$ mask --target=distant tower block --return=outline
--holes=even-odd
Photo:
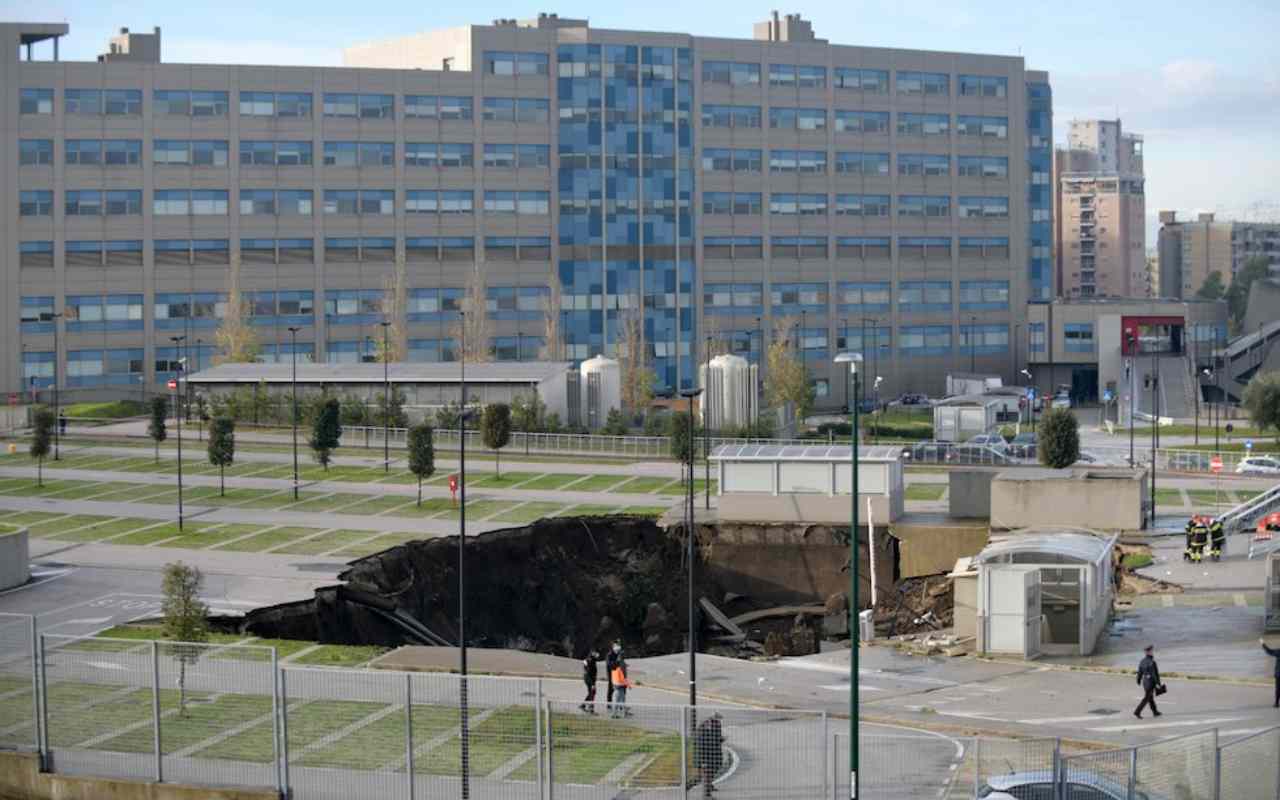
[[[720,355],[710,360],[709,371],[707,364],[699,368],[699,382],[704,391],[700,408],[700,420],[703,425],[717,431],[744,427],[754,422],[758,415],[758,367],[735,355]]]

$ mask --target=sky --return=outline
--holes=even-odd
[[[825,0],[777,9],[783,13],[798,12],[813,22],[817,35],[839,44],[1023,55],[1029,68],[1048,70],[1053,88],[1056,139],[1062,143],[1069,119],[1121,118],[1125,130],[1144,135],[1149,249],[1154,248],[1157,211],[1172,208],[1184,215],[1213,210],[1225,217],[1280,220],[1280,54],[1273,37],[1280,28],[1280,3],[1275,0],[1223,0],[1189,13],[1167,0],[1077,0],[1071,3],[1010,2],[891,2],[887,0]],[[0,0],[0,20],[68,22],[72,31],[61,50],[64,60],[93,60],[117,27],[162,28],[165,62],[339,65],[343,46],[429,29],[487,23],[498,17],[529,18],[544,10],[588,19],[595,28],[672,30],[697,35],[750,38],[752,23],[766,18],[772,6],[744,11],[740,3],[715,0],[694,3],[654,0],[629,6],[601,6],[581,0],[524,7],[478,0],[459,6],[389,0],[366,6],[331,0],[201,1],[140,0],[118,5],[99,2]]]

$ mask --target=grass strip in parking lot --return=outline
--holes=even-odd
[[[544,518],[554,516],[566,508],[563,504],[544,502],[528,502],[491,517],[492,520],[517,523],[529,523]]]
[[[621,482],[628,480],[628,475],[592,475],[564,488],[569,491],[594,492],[601,492],[609,490]]]
[[[349,547],[361,541],[369,539],[375,533],[367,531],[333,530],[314,537],[297,540],[292,540],[281,547],[274,549],[271,553],[298,555],[319,555]]]
[[[46,538],[62,541],[86,543],[98,541],[153,525],[161,521],[156,519],[104,517],[102,522],[92,523],[85,527],[78,529],[50,535]]]
[[[632,478],[625,483],[614,487],[609,491],[619,493],[650,494],[672,483],[671,478],[642,476]]]
[[[270,525],[243,523],[224,524],[188,531],[176,538],[158,543],[160,547],[196,549],[211,549],[235,540],[258,533],[270,527]]]
[[[275,527],[249,537],[233,541],[213,549],[221,551],[250,552],[261,552],[304,537],[316,532],[317,528],[295,527]]]
[[[213,526],[213,523],[200,523],[188,521],[184,521],[181,532],[176,522],[166,522],[111,539],[110,544],[115,545],[150,545],[173,537],[197,534],[201,531]]]
[[[907,484],[904,496],[906,500],[927,501],[936,501],[941,500],[947,489],[946,484]]]
[[[582,474],[566,473],[547,473],[520,486],[521,490],[536,490],[547,491],[559,489],[586,476]]]

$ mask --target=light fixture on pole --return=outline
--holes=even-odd
[[[291,421],[292,427],[293,491],[293,498],[296,502],[299,498],[299,477],[297,439],[297,371],[297,349],[296,336],[300,328],[292,325],[288,330],[291,335],[292,379]]]
[[[175,377],[172,382],[174,393],[176,434],[177,446],[177,487],[178,531],[183,532],[182,452],[182,444],[181,427],[182,417],[180,380],[183,369],[182,360],[177,361],[178,368],[174,373]],[[175,345],[175,351],[179,350],[186,336],[174,336],[169,338]]]
[[[389,473],[389,430],[391,399],[389,384],[389,360],[390,356],[389,343],[389,329],[391,325],[390,321],[385,320],[380,323],[383,330],[383,342],[382,359],[384,366],[384,392],[383,405],[384,427],[384,472]]]
[[[695,509],[693,484],[694,478],[694,449],[693,400],[703,393],[701,388],[681,390],[680,395],[687,398],[689,411],[687,449],[688,479],[685,502],[685,530],[687,542],[688,582],[688,600],[687,604],[689,665],[689,706],[696,706],[696,657],[697,645],[694,606],[695,581],[694,572]]]
[[[849,614],[848,620],[850,643],[849,757],[850,773],[850,798],[858,798],[859,730],[858,710],[859,698],[858,684],[859,654],[858,617],[859,562],[858,535],[859,530],[858,487],[859,450],[858,443],[858,410],[856,402],[851,414],[851,519],[849,552],[850,568]],[[858,364],[864,360],[860,352],[842,352],[835,357],[835,364],[849,364],[850,376],[854,383],[854,397],[858,396]]]
[[[1028,415],[1029,419],[1032,423],[1032,429],[1034,433],[1034,399],[1031,397],[1026,397],[1026,402],[1028,409]],[[1029,388],[1033,381],[1033,376],[1029,369],[1025,369],[1020,370],[1020,374],[1026,378],[1028,382]]]

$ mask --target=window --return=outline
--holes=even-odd
[[[885,280],[875,282],[841,282],[837,284],[837,292],[836,297],[837,309],[842,312],[861,311],[865,312],[878,311],[888,311],[890,302],[890,283]]]
[[[1005,98],[1007,94],[1007,78],[990,76],[959,75],[959,94],[963,97],[976,97]]]
[[[823,313],[827,310],[828,296],[828,286],[824,283],[773,283],[770,288],[770,302],[776,314],[780,307],[787,313],[805,311]]]
[[[799,236],[776,236],[771,239],[771,255],[776,258],[816,259],[825,260],[827,256],[827,237]]]
[[[840,258],[850,258],[862,260],[879,259],[888,259],[890,255],[890,241],[888,237],[836,237],[836,255]]]
[[[760,106],[720,105],[711,105],[703,104],[701,126],[708,128],[760,128],[762,124],[762,118]]]
[[[877,217],[888,217],[890,213],[890,196],[884,195],[836,194],[834,214],[842,216]]]
[[[1008,177],[1008,158],[995,156],[958,156],[957,161],[957,173],[963,177],[988,178],[1004,179]]]
[[[439,106],[438,99],[435,95],[404,95],[404,117],[409,118],[437,118]]]
[[[360,94],[357,101],[359,117],[363,119],[394,119],[394,95],[388,94]]]
[[[324,196],[324,214],[338,214],[353,215],[358,213],[359,194],[358,190],[336,190],[326,189]]]
[[[81,114],[100,115],[102,107],[101,102],[101,94],[98,90],[66,89],[64,93],[64,112],[68,114]]]
[[[348,142],[326,141],[324,145],[324,166],[356,167],[358,162],[358,146],[356,142]]]
[[[956,131],[958,136],[1004,139],[1008,139],[1008,122],[1007,117],[958,115],[956,121]]]
[[[898,169],[898,174],[904,176],[948,176],[950,171],[950,157],[945,155],[917,154],[899,154],[897,159]]]
[[[201,328],[213,328],[224,315],[226,303],[226,295],[211,293],[157,293],[154,298],[153,315],[157,329],[170,329],[190,327]]]
[[[404,160],[406,166],[421,167],[436,167],[438,159],[438,145],[434,143],[412,142],[406,142]]]
[[[24,296],[20,298],[21,314],[20,320],[22,331],[32,333],[52,333],[54,322],[54,296]]]
[[[441,190],[440,195],[440,213],[453,214],[474,213],[474,196],[473,191],[469,190]]]
[[[439,148],[439,167],[444,168],[472,168],[474,159],[472,143],[440,143]]]
[[[103,249],[101,241],[68,241],[65,245],[65,259],[67,266],[90,266],[97,267],[102,265],[102,255]]]
[[[906,313],[913,313],[942,311],[949,312],[951,308],[951,284],[947,281],[904,281],[899,283],[898,298],[899,311]]]
[[[889,129],[889,112],[837,110],[834,113],[834,124],[836,132],[860,134],[887,134]]]
[[[962,351],[985,355],[1004,353],[1008,352],[1009,342],[1009,329],[1007,325],[1001,324],[962,324],[960,328],[959,346]]]
[[[116,240],[103,242],[103,248],[107,266],[142,266],[142,240]]]
[[[85,166],[98,165],[102,164],[102,144],[101,140],[66,139],[65,144],[65,156],[64,160],[67,165],[80,165]]]
[[[837,328],[837,350],[844,351],[848,350],[863,353],[865,357],[889,357],[891,349],[891,328],[887,326],[879,326],[858,324]]]
[[[826,151],[817,150],[770,150],[770,173],[826,174]]]
[[[704,313],[717,314],[761,314],[763,310],[763,298],[762,283],[741,283],[737,284],[704,284]]]
[[[20,93],[20,114],[26,115],[33,114],[49,115],[53,113],[54,94],[53,89],[45,88],[21,88]]]
[[[1065,351],[1071,353],[1093,353],[1095,349],[1093,323],[1065,323],[1064,328]]]
[[[110,331],[123,330],[143,330],[143,296],[139,294],[129,294],[113,295],[109,294],[104,296],[96,295],[67,295],[64,312],[67,322],[67,331],[78,332]]]
[[[899,135],[926,136],[947,136],[949,128],[949,117],[945,114],[898,113],[897,131]]]
[[[239,110],[240,116],[251,116],[274,117],[276,113],[275,96],[272,92],[250,92],[240,91]]]
[[[550,259],[550,237],[485,237],[485,252],[487,260],[496,261],[546,261]]]
[[[958,199],[958,214],[961,219],[976,219],[980,218],[1001,219],[1007,219],[1009,215],[1008,197],[962,197]]]
[[[439,96],[438,101],[438,119],[443,120],[472,120],[472,98],[468,96]]]
[[[410,321],[434,321],[448,319],[456,319],[462,310],[464,298],[464,290],[459,288],[410,289],[408,304],[408,317]],[[424,240],[433,251],[438,240]]]
[[[280,141],[275,143],[276,166],[308,166],[312,164],[313,143],[309,141]]]
[[[98,190],[79,190],[77,191],[66,191],[65,196],[65,207],[64,211],[67,216],[103,216],[103,201],[102,192]]]
[[[802,108],[770,107],[770,129],[792,129],[800,131],[816,131],[826,129],[826,114],[825,109],[813,108]]]
[[[834,88],[850,91],[858,91],[874,94],[887,94],[889,83],[889,73],[885,70],[864,69],[837,67],[834,71]]]
[[[189,215],[226,215],[228,211],[228,192],[224,190],[198,190],[172,189],[170,190],[154,190],[153,195],[153,213],[158,216]]]
[[[276,94],[276,116],[283,118],[310,118],[313,113],[313,96],[309,93],[298,93],[282,92]]]
[[[502,320],[540,320],[550,294],[548,287],[517,287],[491,286],[486,289],[486,304],[487,310],[492,318]]]
[[[19,262],[21,267],[53,267],[53,243],[49,241],[22,241],[19,248]]]
[[[484,196],[484,209],[486,213],[500,214],[545,215],[549,213],[549,192],[541,191],[502,191],[486,190]]]
[[[897,94],[902,95],[946,96],[950,95],[949,86],[949,75],[944,73],[898,71],[896,75]]]
[[[335,324],[372,323],[382,312],[383,293],[379,290],[327,290],[325,297],[325,315]],[[347,317],[351,319],[331,319],[337,317]]]
[[[53,165],[53,144],[52,140],[43,139],[39,140],[33,139],[21,139],[20,144],[20,165],[26,166],[33,165]]]
[[[942,218],[949,217],[950,200],[949,196],[930,196],[900,195],[898,199],[899,217],[927,217]]]
[[[707,172],[761,172],[762,150],[753,149],[707,148],[703,150],[702,163],[703,170]]]
[[[938,259],[949,260],[951,252],[951,239],[947,237],[899,237],[898,245],[900,258],[904,260],[931,259]]]
[[[23,190],[19,192],[20,198],[20,216],[26,217],[37,216],[52,216],[53,192],[46,190]]]
[[[719,61],[703,61],[702,79],[704,83],[709,83],[729,85],[759,85],[761,78],[761,72],[759,63]]]
[[[900,352],[904,357],[923,356],[945,356],[951,352],[951,329],[947,326],[904,326],[899,328],[898,339]]]
[[[344,93],[324,93],[323,98],[323,112],[325,117],[340,117],[353,118],[357,117],[357,95]]]
[[[704,237],[704,257],[711,259],[763,259],[763,246],[761,237]]]
[[[1007,310],[1009,306],[1009,281],[960,281],[959,297],[960,307],[963,310]]]
[[[547,169],[550,165],[549,145],[521,144],[516,146],[516,151],[518,162],[516,166],[520,169]]]
[[[228,93],[224,91],[191,91],[190,96],[190,113],[193,117],[216,116],[226,116],[229,104]]]
[[[358,165],[362,167],[394,166],[394,144],[389,142],[382,143],[376,142],[359,142],[358,147]]]
[[[720,215],[759,215],[762,210],[762,193],[704,192],[703,197],[703,214]]]
[[[142,111],[141,90],[103,90],[102,95],[104,113],[108,115],[141,115]]]
[[[485,51],[484,56],[485,70],[487,74],[498,76],[540,75],[549,75],[549,56],[545,53],[511,52]]]
[[[276,214],[275,191],[271,189],[240,189],[240,206],[239,210],[241,215],[272,215]]]
[[[1033,352],[1045,352],[1046,338],[1045,332],[1046,328],[1045,323],[1033,322],[1029,324],[1029,334],[1030,342],[1029,349]]]
[[[506,98],[484,97],[482,119],[487,122],[515,122],[516,107],[514,98]]]
[[[799,215],[808,216],[825,215],[827,211],[827,195],[823,194],[797,193],[771,193],[770,198],[770,213],[776,215]]]
[[[362,189],[359,193],[359,214],[364,215],[395,215],[394,200],[395,194],[394,190],[382,190]]]
[[[834,166],[836,174],[854,174],[868,176],[878,175],[883,176],[889,176],[889,155],[884,153],[838,152],[835,155],[835,162]]]
[[[826,82],[826,71],[824,67],[814,66],[775,64],[769,64],[769,81],[771,86],[806,88],[825,88]]]
[[[405,213],[412,214],[429,213],[434,214],[439,212],[439,192],[434,190],[406,190]]]
[[[240,165],[275,166],[275,143],[271,141],[262,141],[240,140]]]
[[[1009,239],[1005,237],[959,237],[959,253],[962,258],[1005,259],[1009,258]]]

